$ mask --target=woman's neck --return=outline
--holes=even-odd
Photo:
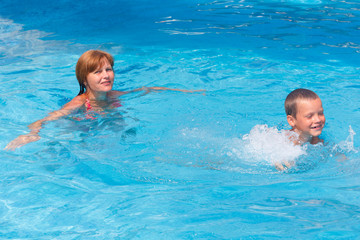
[[[85,92],[86,98],[90,100],[97,101],[106,101],[108,98],[108,93],[106,92],[92,92],[89,91]]]

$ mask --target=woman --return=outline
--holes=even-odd
[[[35,122],[29,125],[30,133],[23,135],[21,135],[9,143],[4,149],[13,150],[26,144],[40,139],[39,132],[45,122],[56,120],[73,112],[79,109],[84,108],[86,112],[86,118],[94,118],[90,112],[96,112],[100,113],[106,109],[113,108],[121,106],[118,97],[131,92],[141,91],[143,90],[147,92],[154,90],[169,90],[185,92],[195,92],[185,90],[165,88],[163,87],[145,87],[125,92],[112,90],[114,79],[114,70],[113,72],[114,61],[113,57],[108,53],[98,50],[89,50],[82,55],[79,59],[76,66],[76,76],[80,86],[80,90],[79,94],[66,104],[59,110],[52,112],[46,117]]]

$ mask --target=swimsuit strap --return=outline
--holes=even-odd
[[[87,111],[92,110],[92,107],[89,99],[87,97],[85,101],[85,106]],[[112,103],[111,106],[115,108],[122,107],[122,103],[121,105],[120,101],[116,101]]]
[[[90,100],[87,98],[86,97],[85,106],[87,111],[88,111],[92,109],[91,103],[90,105]]]
[[[84,103],[86,110],[87,114],[86,112],[86,119],[95,119],[97,118],[93,116],[94,114],[95,113],[93,112],[102,114],[102,112],[94,111],[93,107],[92,107],[89,99],[87,98],[86,97],[85,104]],[[120,102],[118,101],[115,102],[110,105],[114,108],[120,107],[122,106]]]
[[[119,102],[121,101],[116,101],[114,102],[110,105],[114,108],[122,107],[121,103]]]
[[[85,118],[88,119],[96,119],[93,115],[93,113],[89,113],[90,111],[91,109],[92,111],[92,105],[91,107],[90,101],[87,97],[85,103],[86,110],[87,114],[86,112]]]

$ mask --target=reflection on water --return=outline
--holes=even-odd
[[[21,11],[20,3],[16,1],[9,3],[4,2],[2,7],[3,15],[7,17],[1,21],[9,35],[9,30],[26,39],[45,38],[51,39],[58,34],[60,38],[71,42],[63,42],[67,48],[72,48],[73,52],[77,48],[83,49],[79,42],[92,47],[101,46],[108,49],[110,46],[117,47],[131,43],[150,46],[159,45],[186,48],[234,48],[251,50],[261,55],[303,61],[323,61],[327,62],[342,61],[358,65],[359,44],[356,40],[358,35],[360,3],[353,1],[338,1],[334,0],[318,1],[272,1],[268,0],[258,1],[184,1],[180,3],[168,1],[162,1],[160,9],[157,2],[145,0],[130,2],[123,1],[108,3],[107,7],[103,6],[97,1],[89,3],[84,1],[68,4],[62,3],[56,7],[49,3],[34,2],[29,8],[38,9],[40,14],[36,14],[32,11]],[[52,41],[43,42],[27,40],[29,45],[34,47],[36,43],[38,49],[49,50],[45,45],[54,44],[53,48],[61,47]],[[114,20],[112,27],[104,28],[107,23],[107,19],[102,19],[103,11]],[[33,30],[19,31],[26,21],[30,22]],[[16,45],[16,40],[12,41],[5,36],[7,46]],[[90,13],[83,8],[84,4],[97,11]],[[25,53],[29,51],[27,47],[21,43],[18,50],[23,49]],[[87,22],[79,21],[77,16],[82,16]],[[16,27],[9,24],[14,19]],[[142,29],[142,31],[133,31],[133,28]],[[79,39],[77,43],[72,42],[74,38]],[[21,7],[26,8],[27,4],[22,3]],[[60,6],[65,11],[58,11]],[[93,36],[90,32],[99,33]],[[46,17],[46,21],[41,20]]]
[[[33,61],[32,57],[33,58],[38,56],[45,52],[52,52],[58,49],[63,49],[63,45],[68,45],[68,42],[64,41],[46,40],[42,40],[51,34],[40,30],[32,29],[34,30],[25,30],[23,24],[16,23],[12,20],[8,19],[0,18],[0,65],[3,66],[19,63],[27,63]],[[23,74],[29,71],[34,71],[34,69],[19,70],[22,72],[14,72],[14,69],[8,69],[8,71],[4,70],[5,73],[14,74]],[[54,61],[53,59],[49,58],[48,61]]]
[[[74,72],[75,63],[82,52],[91,48],[101,48],[115,55],[116,90],[128,90],[143,86],[163,86],[190,89],[206,89],[206,95],[169,92],[154,92],[146,95],[130,94],[121,97],[121,107],[86,117],[87,112],[81,111],[45,125],[40,134],[42,138],[15,151],[0,151],[0,236],[9,239],[37,239],[61,237],[65,239],[133,239],[212,239],[287,238],[304,239],[333,238],[340,235],[355,240],[359,231],[359,176],[358,125],[359,113],[358,42],[359,4],[355,2],[330,0],[326,1],[295,0],[291,1],[191,1],[113,1],[104,5],[102,1],[77,1],[67,2],[5,0],[0,2],[0,61],[2,77],[0,87],[1,147],[20,134],[28,133],[28,124],[60,108],[79,92]],[[287,141],[281,129],[286,129],[283,102],[287,94],[296,87],[311,88],[322,98],[327,118],[327,125],[323,132],[326,144],[294,146]],[[290,170],[280,172],[274,168],[273,162],[287,157],[296,163]],[[347,131],[349,124],[354,128]]]
[[[283,58],[290,54],[292,59],[313,61],[312,57],[316,56],[317,61],[323,59],[330,62],[335,61],[340,57],[343,62],[353,53],[355,57],[359,52],[359,43],[352,40],[358,37],[357,29],[360,4],[355,2],[337,1],[293,1],[289,2],[281,1],[216,1],[210,2],[204,1],[192,7],[192,11],[185,14],[178,13],[171,16],[165,16],[155,23],[160,25],[159,30],[171,35],[203,35],[210,42],[222,35],[226,44],[233,45],[239,43],[238,47],[246,48],[250,46],[258,48],[264,53],[270,54],[274,51]]]

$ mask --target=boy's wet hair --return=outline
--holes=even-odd
[[[300,89],[296,89],[289,94],[288,95],[285,101],[285,111],[287,115],[292,115],[290,116],[296,117],[297,109],[297,105],[298,101],[303,99],[310,100],[314,100],[320,97],[313,91],[307,89],[299,88]]]
[[[99,67],[100,67],[104,64],[106,59],[110,64],[112,68],[114,65],[114,60],[111,54],[108,53],[103,51],[97,50],[89,50],[82,54],[77,63],[76,68],[76,76],[80,86],[80,91],[78,95],[80,95],[84,93],[86,88],[85,85],[86,79],[88,74],[94,71]]]

